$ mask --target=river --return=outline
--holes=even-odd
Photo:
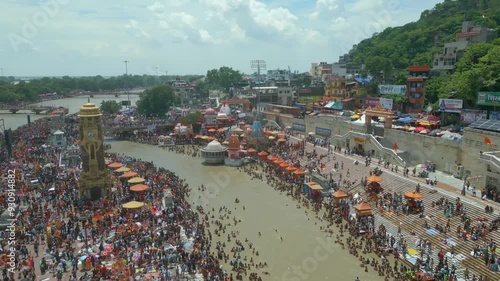
[[[123,153],[127,155],[149,161],[153,161],[156,165],[176,172],[181,178],[185,178],[192,189],[190,203],[202,205],[206,211],[213,207],[216,211],[222,206],[228,207],[232,212],[231,216],[241,219],[241,223],[231,229],[240,232],[239,238],[242,242],[246,237],[260,253],[257,262],[266,262],[270,267],[262,270],[270,272],[270,276],[263,276],[263,280],[287,280],[291,281],[308,280],[316,281],[323,280],[354,280],[359,276],[360,280],[366,281],[370,280],[377,281],[384,279],[371,269],[369,273],[365,273],[358,259],[341,249],[337,244],[333,244],[334,238],[328,238],[318,227],[326,225],[311,214],[306,215],[304,208],[297,208],[297,203],[290,198],[257,179],[253,179],[244,172],[232,167],[202,165],[202,159],[167,151],[154,146],[130,142],[112,141],[112,152]],[[202,184],[207,187],[207,191],[203,192],[197,190]],[[227,230],[221,239],[228,244],[235,245],[226,241]],[[234,202],[236,198],[240,200],[239,204]]]
[[[65,107],[69,109],[69,113],[75,113],[79,111],[83,104],[87,103],[89,99],[93,104],[100,105],[102,101],[115,100],[120,103],[122,100],[126,100],[130,97],[131,104],[134,105],[139,99],[139,94],[133,94],[127,95],[123,94],[116,98],[114,95],[95,95],[92,99],[87,95],[78,96],[69,98],[65,98],[61,99],[44,101],[44,102],[35,103],[35,105],[48,106],[61,106]],[[20,126],[27,124],[27,115],[29,115],[32,121],[41,118],[46,117],[46,115],[37,115],[30,112],[25,112],[21,111],[15,114],[0,114],[0,119],[4,119],[4,124],[6,129],[10,128],[14,129]]]

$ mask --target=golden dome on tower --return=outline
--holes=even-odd
[[[102,116],[102,115],[99,109],[95,104],[91,103],[85,103],[80,109],[80,113],[79,111],[78,117],[97,117]]]

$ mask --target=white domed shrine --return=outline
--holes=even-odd
[[[219,164],[224,163],[225,156],[227,149],[227,148],[217,141],[215,140],[214,140],[209,143],[208,143],[206,147],[201,149],[201,154],[202,158],[204,158],[206,163],[211,164]]]

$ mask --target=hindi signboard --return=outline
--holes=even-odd
[[[479,92],[478,94],[477,101],[476,105],[491,106],[500,106],[500,92]]]
[[[392,99],[384,98],[365,98],[364,103],[365,107],[375,107],[379,104],[380,104],[384,107],[383,108],[391,110],[393,109],[393,101]]]
[[[306,130],[306,126],[304,124],[294,123],[293,123],[291,127],[292,127],[292,130],[303,132],[307,131]]]
[[[487,119],[487,111],[485,110],[478,110],[468,109],[464,109],[461,114],[461,120],[463,123],[467,123],[469,124],[473,123],[478,120],[485,119]]]
[[[378,85],[378,90],[379,94],[386,95],[405,95],[406,93],[406,85]]]
[[[442,112],[462,113],[463,104],[463,100],[457,99],[439,99],[439,110]]]
[[[324,136],[326,137],[330,137],[331,135],[331,130],[329,129],[322,128],[318,127],[317,126],[315,131],[316,135]]]

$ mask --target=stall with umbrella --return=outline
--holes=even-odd
[[[120,173],[123,172],[129,172],[131,169],[127,167],[121,167],[117,169],[114,171]]]
[[[268,155],[268,153],[264,151],[262,151],[258,153],[258,157],[260,161],[265,161]]]
[[[134,185],[130,187],[130,191],[137,192],[143,192],[149,189],[149,186],[144,184],[137,184],[135,185]]]
[[[130,172],[127,172],[121,175],[120,178],[124,179],[128,178],[132,178],[137,176],[138,174],[139,173],[132,171],[128,171]]]
[[[112,169],[116,169],[120,168],[124,166],[122,163],[116,162],[114,162],[110,164],[109,163],[108,168]]]
[[[378,194],[382,193],[383,192],[383,188],[381,187],[380,183],[382,180],[382,178],[378,176],[372,175],[366,179],[367,183],[365,189],[367,193],[369,198],[372,200],[377,200],[378,198]]]
[[[344,199],[348,197],[348,193],[347,195],[343,190],[340,189],[336,191],[332,194],[332,200],[334,201],[335,205],[339,205],[340,204],[340,200]]]
[[[356,223],[359,233],[373,233],[374,225],[374,219],[372,210],[371,206],[367,203],[365,202],[361,202],[361,203],[355,206],[356,219],[357,219]]]
[[[135,177],[130,179],[129,178],[128,183],[132,184],[136,184],[140,183],[145,182],[145,179],[140,177]]]
[[[409,213],[416,213],[416,214],[420,213],[423,209],[423,203],[422,199],[425,197],[420,193],[415,191],[411,192],[408,192],[404,193],[404,198],[408,201],[406,202],[408,209]]]
[[[135,201],[131,201],[122,205],[123,208],[126,209],[135,209],[142,208],[145,204],[143,202]]]

